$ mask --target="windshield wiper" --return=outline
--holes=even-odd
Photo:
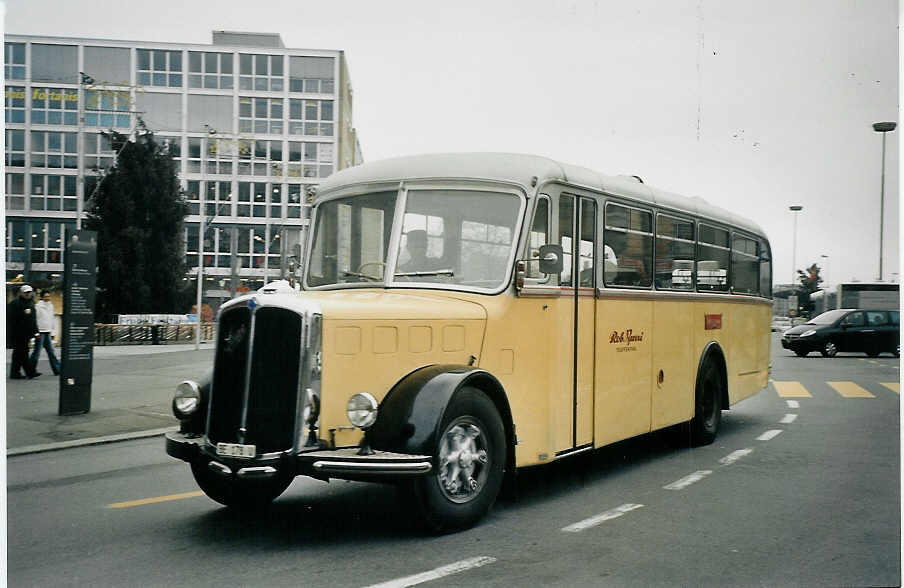
[[[377,277],[358,272],[345,271],[341,272],[343,277],[356,277],[371,281],[381,281],[383,277]]]
[[[398,272],[394,274],[394,277],[428,277],[445,276],[454,277],[454,271],[451,269],[442,269],[444,270],[424,271],[402,272]]]

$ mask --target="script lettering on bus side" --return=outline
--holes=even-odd
[[[632,329],[628,329],[624,331],[614,331],[611,333],[609,343],[612,344],[623,344],[616,348],[617,352],[637,351],[637,347],[632,344],[643,341],[644,332],[635,335]]]

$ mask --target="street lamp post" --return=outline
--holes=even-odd
[[[829,262],[830,260],[829,255],[823,254],[819,256],[825,260],[826,268],[826,273],[824,281],[826,288],[824,288],[824,298],[826,305],[824,310],[828,310],[828,297],[829,275]]]
[[[882,154],[881,177],[880,200],[880,216],[879,239],[879,281],[883,280],[883,251],[884,229],[884,196],[885,174],[886,133],[896,130],[896,122],[877,122],[872,125],[874,131],[882,134]]]
[[[797,221],[798,213],[804,208],[799,205],[792,205],[788,209],[793,212],[793,235],[792,258],[792,275],[791,286],[795,284],[797,277],[796,258],[797,236]]]

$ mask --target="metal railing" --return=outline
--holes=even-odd
[[[192,343],[195,339],[196,324],[188,323],[182,324],[140,324],[130,325],[108,324],[95,324],[94,331],[94,345],[130,345],[151,344]],[[210,341],[214,340],[215,334],[215,323],[201,323],[201,340]]]

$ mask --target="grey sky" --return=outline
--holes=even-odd
[[[636,174],[659,188],[702,198],[752,219],[764,228],[773,243],[776,282],[787,283],[792,276],[792,203],[805,206],[798,223],[797,265],[801,268],[829,254],[829,281],[877,277],[881,138],[870,127],[872,122],[898,119],[898,4],[892,0],[738,0],[462,1],[442,4],[419,1],[331,1],[195,2],[160,0],[153,2],[8,0],[5,30],[14,33],[196,43],[208,43],[213,29],[279,32],[288,47],[345,49],[354,89],[354,123],[359,130],[365,161],[421,152],[510,151],[539,154],[613,174]],[[898,133],[888,135],[885,221],[885,277],[899,271]]]

